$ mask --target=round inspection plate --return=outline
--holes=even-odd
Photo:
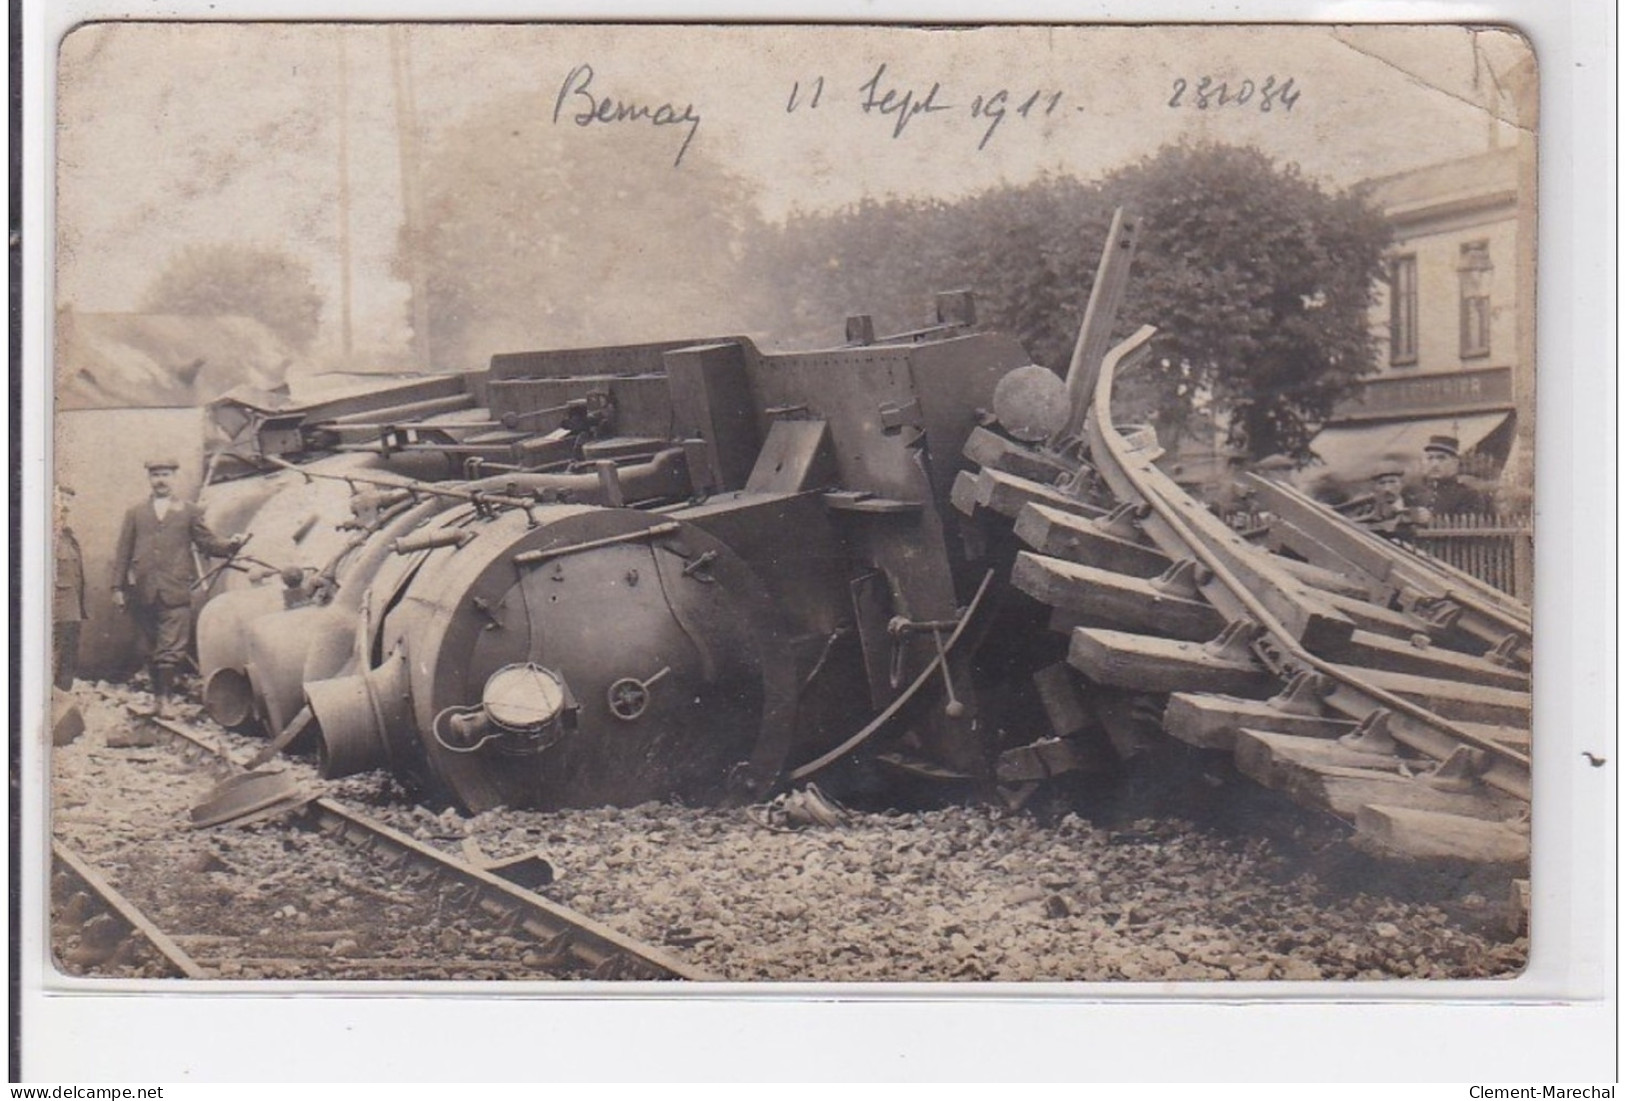
[[[497,724],[515,730],[534,730],[557,718],[565,706],[565,692],[562,680],[550,670],[533,664],[509,666],[499,670],[487,680],[482,697],[487,712]]]

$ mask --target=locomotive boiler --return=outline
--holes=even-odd
[[[212,407],[219,440],[204,501],[216,530],[249,534],[244,556],[217,575],[197,626],[208,711],[226,726],[260,725],[279,740],[314,739],[325,776],[383,767],[469,810],[759,798],[784,780],[848,765],[856,748],[912,774],[973,782],[989,778],[997,745],[979,702],[971,650],[993,614],[990,578],[950,498],[966,439],[991,407],[998,381],[1031,361],[1014,339],[975,330],[969,294],[940,295],[935,325],[877,340],[867,318],[849,319],[846,344],[817,352],[766,353],[745,337],[496,355],[485,373],[433,377],[322,402],[294,404],[239,394]]]

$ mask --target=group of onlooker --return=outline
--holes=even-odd
[[[1403,536],[1434,524],[1443,517],[1486,514],[1494,510],[1493,495],[1461,478],[1459,440],[1449,435],[1432,435],[1424,447],[1421,481],[1407,488],[1405,463],[1396,459],[1384,459],[1373,471],[1371,493],[1338,505],[1340,510],[1381,534]]]
[[[1249,464],[1250,471],[1272,480],[1284,480],[1300,486],[1307,493],[1351,519],[1383,535],[1402,538],[1429,527],[1437,527],[1457,517],[1490,515],[1498,512],[1495,489],[1463,476],[1460,442],[1454,435],[1430,435],[1422,450],[1419,473],[1414,473],[1403,455],[1388,455],[1375,462],[1362,482],[1348,482],[1326,468],[1307,467],[1282,455],[1273,455]],[[1222,513],[1234,511],[1216,503],[1215,508]]]

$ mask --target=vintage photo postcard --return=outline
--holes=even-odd
[[[1454,26],[1016,27],[88,23],[62,40],[55,93],[48,959],[58,980],[1134,984],[1513,979],[1529,962],[1533,710],[1537,65],[1529,41],[1509,29]]]
[[[140,1065],[177,1008],[204,1007],[220,1036],[306,1036],[309,994],[402,994],[400,1013],[524,1003],[552,1040],[589,1029],[586,998],[688,1009],[688,1034],[723,996],[751,1006],[727,1035],[778,1034],[797,999],[813,1036],[838,999],[874,1002],[873,1036],[956,1037],[904,1013],[997,999],[1031,1008],[1249,999],[1290,1032],[1306,999],[1350,1003],[1384,1021],[1424,1003],[1600,1000],[1605,969],[1600,817],[1618,765],[1591,656],[1610,651],[1578,598],[1608,541],[1550,527],[1607,480],[1569,460],[1604,446],[1577,381],[1598,372],[1574,337],[1589,285],[1575,235],[1580,188],[1549,157],[1574,146],[1575,117],[1539,107],[1574,98],[1579,50],[1512,26],[430,22],[87,21],[62,27],[44,71],[34,438],[34,550],[25,576],[24,833],[40,854],[20,883],[35,1037],[97,1036],[84,1066]],[[1484,1065],[1525,1066],[1523,1043],[1578,1041],[1555,1012],[1519,1027],[1473,1018]],[[1017,1077],[1074,1042],[1012,1006],[991,1033]],[[359,1052],[400,1032],[344,996],[343,1041]],[[1090,1037],[1186,1028],[1177,1006],[1150,1018],[1093,1016]],[[209,1047],[186,1057],[203,1077],[242,1067]],[[512,1044],[493,1026],[460,1051]]]

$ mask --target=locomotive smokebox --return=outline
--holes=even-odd
[[[629,804],[652,799],[716,801],[736,782],[748,796],[752,775],[775,776],[789,745],[795,711],[794,668],[763,585],[737,553],[697,527],[641,511],[539,505],[488,516],[471,507],[448,510],[402,541],[374,578],[355,627],[363,666],[305,684],[305,695],[319,728],[323,773],[333,777],[380,766],[407,773],[475,812],[493,807]]]

